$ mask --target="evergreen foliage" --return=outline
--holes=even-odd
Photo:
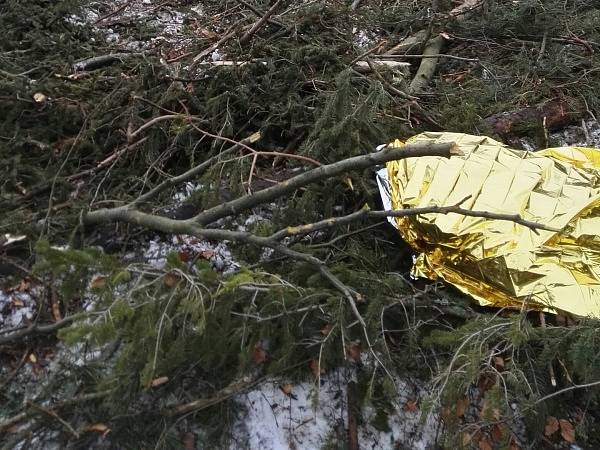
[[[62,346],[91,352],[99,357],[64,363],[33,396],[17,390],[0,405],[1,416],[17,415],[26,397],[41,403],[91,392],[107,392],[107,397],[76,405],[60,413],[75,428],[109,421],[112,441],[122,448],[180,448],[180,419],[167,414],[175,406],[199,398],[209,398],[241,379],[285,374],[292,380],[313,379],[310,361],[323,370],[352,365],[357,371],[360,402],[376,408],[376,428],[386,430],[394,388],[386,371],[433,381],[427,411],[441,411],[446,448],[470,447],[464,436],[498,431],[507,449],[524,421],[533,447],[541,449],[546,418],[579,414],[577,433],[592,447],[597,446],[598,389],[572,389],[552,398],[550,366],[557,377],[558,389],[594,382],[600,378],[598,322],[582,320],[568,326],[557,321],[541,327],[536,316],[478,308],[452,289],[437,289],[406,279],[411,256],[388,225],[359,222],[294,239],[290,247],[325,260],[334,275],[356,292],[371,348],[346,299],[310,264],[289,259],[263,259],[263,249],[250,245],[230,244],[241,269],[221,275],[202,257],[192,263],[174,252],[162,270],[93,247],[90,237],[99,231],[81,226],[81,212],[103,203],[120,204],[222,151],[231,143],[208,138],[202,131],[236,141],[260,130],[259,150],[293,151],[326,163],[369,152],[378,144],[425,130],[423,118],[414,119],[410,103],[391,95],[379,78],[361,75],[348,66],[363,50],[354,41],[356,26],[394,41],[416,30],[441,31],[441,17],[430,15],[431,2],[368,2],[353,15],[339,2],[318,1],[289,14],[291,26],[258,34],[248,46],[228,45],[228,57],[251,62],[241,66],[179,71],[180,79],[164,68],[156,54],[138,55],[69,80],[73,62],[113,50],[91,27],[64,19],[80,12],[86,2],[31,0],[23,12],[23,2],[7,0],[0,7],[0,27],[6,32],[0,46],[0,200],[2,233],[25,233],[36,246],[25,251],[25,263],[36,261],[34,275],[58,291],[64,317],[84,311],[82,318],[56,333]],[[545,56],[533,64],[541,35],[563,39],[567,32],[598,43],[600,11],[593,0],[512,2],[488,1],[485,13],[449,25],[451,51],[481,63],[443,59],[433,83],[436,93],[419,101],[444,130],[477,132],[481,117],[560,96],[585,99],[591,111],[598,109],[599,78],[593,76],[598,57],[580,45],[549,41]],[[378,209],[372,170],[318,183],[276,203],[272,215],[250,226],[255,235],[266,236],[283,227],[316,221],[369,206]],[[204,187],[186,201],[197,211],[245,193],[253,159],[242,151],[220,161],[192,181]],[[223,445],[236,411],[225,401],[189,415],[204,427],[206,442]],[[107,171],[98,170],[98,162],[128,147],[126,132],[173,110],[183,116],[156,124],[146,133],[143,151],[126,151]],[[74,448],[88,448],[97,438],[87,432],[75,440],[55,419],[36,414],[34,432],[56,433]],[[119,251],[136,245],[141,230],[120,225],[100,231],[121,236]],[[142,208],[153,213],[169,202],[174,190],[168,190]],[[271,159],[257,159],[257,170],[267,178],[275,173]],[[305,165],[297,160],[283,159],[284,177]],[[51,305],[41,304],[37,321],[51,322]],[[365,361],[349,361],[349,349],[358,342]],[[466,400],[477,396],[475,412],[459,414]],[[401,89],[407,84],[382,70],[381,77]],[[22,348],[45,344],[44,338],[31,335]],[[31,98],[41,92],[48,100],[39,105]],[[225,220],[220,226],[234,228],[235,222]],[[199,119],[193,126],[183,112]],[[169,381],[156,387],[153,382],[164,377]],[[200,50],[211,43],[198,40]]]

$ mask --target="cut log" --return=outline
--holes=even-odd
[[[559,129],[576,122],[582,117],[584,109],[579,105],[577,101],[569,101],[557,98],[537,105],[526,107],[516,110],[495,114],[483,120],[483,127],[502,138],[507,143],[511,145],[515,145],[519,138],[525,136],[535,136],[544,131],[544,127],[549,131]]]

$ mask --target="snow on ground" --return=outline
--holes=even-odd
[[[0,291],[0,331],[13,328],[29,325],[35,315],[36,305],[36,300],[41,294],[41,290],[37,287],[32,287],[25,283],[21,283],[19,286]]]
[[[559,145],[569,146],[586,147],[600,148],[600,124],[594,118],[589,120],[583,121],[581,125],[567,127],[560,131],[551,134],[550,137],[551,141],[560,143]]]
[[[169,51],[180,50],[191,43],[191,39],[183,34],[185,21],[199,18],[202,11],[200,7],[192,8],[192,15],[187,11],[180,10],[176,5],[156,0],[120,0],[111,3],[110,12],[98,11],[98,4],[91,2],[80,15],[72,15],[66,18],[67,22],[81,26],[87,24],[93,25],[100,35],[103,35],[107,43],[113,44],[127,51],[146,51],[168,43]],[[149,32],[127,35],[128,28],[132,28],[132,24],[143,25]]]
[[[146,250],[144,252],[144,260],[149,264],[155,268],[161,270],[165,268],[167,260],[167,256],[171,253],[188,254],[190,259],[200,257],[209,261],[213,269],[224,274],[229,274],[234,272],[240,268],[239,264],[235,262],[226,242],[212,242],[185,235],[176,235],[168,238],[156,238],[148,242]]]
[[[348,371],[336,370],[322,378],[320,389],[313,383],[307,382],[293,385],[289,396],[281,388],[283,380],[269,380],[251,391],[237,396],[234,401],[247,413],[240,415],[234,427],[234,437],[229,449],[268,450],[320,450],[328,444],[347,440],[347,386],[352,377]],[[433,448],[439,422],[434,414],[422,422],[417,400],[425,393],[423,389],[406,380],[396,379],[397,393],[390,401],[395,405],[394,411],[388,411],[388,429],[384,431],[376,429],[372,424],[377,411],[371,406],[363,407],[359,430],[359,448],[372,450],[397,448],[428,449]]]

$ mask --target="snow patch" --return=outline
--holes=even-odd
[[[221,242],[215,243],[208,241],[199,239],[193,236],[183,235],[177,235],[170,238],[161,239],[159,237],[149,241],[148,246],[144,252],[144,260],[153,267],[157,269],[162,270],[166,267],[167,257],[170,253],[178,253],[185,252],[192,258],[199,257],[209,261],[213,269],[224,274],[229,274],[238,270],[240,266],[235,262],[226,242]]]
[[[273,379],[265,382],[247,393],[238,395],[234,400],[244,412],[238,418],[234,426],[230,449],[246,448],[250,450],[321,450],[329,442],[338,442],[347,438],[347,386],[353,377],[350,371],[339,369],[322,378],[320,389],[313,383],[306,382],[294,385],[289,396],[284,393],[280,387],[285,381]],[[425,393],[424,389],[407,380],[396,379],[397,393],[390,401],[394,406],[394,410],[389,412],[387,430],[378,430],[371,424],[377,412],[373,406],[362,407],[362,418],[359,430],[359,444],[361,449],[372,449],[409,448],[417,450],[426,450],[434,447],[440,421],[436,414],[431,414],[423,422],[418,408],[405,406],[416,404]]]
[[[8,329],[27,325],[33,319],[37,306],[37,299],[41,293],[39,288],[33,287],[23,292],[17,288],[5,290],[0,290],[0,330]]]

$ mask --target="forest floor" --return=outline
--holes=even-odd
[[[594,0],[366,1],[68,0],[6,0],[0,7],[0,23],[5,35],[0,45],[0,434],[1,449],[95,448],[276,449],[574,449],[600,446],[598,390],[600,371],[598,321],[567,316],[483,308],[448,284],[410,278],[413,252],[385,220],[362,219],[333,226],[318,225],[322,219],[382,208],[374,172],[382,164],[356,165],[289,190],[280,187],[315,168],[369,155],[379,145],[430,130],[489,135],[516,148],[531,150],[564,145],[600,147],[599,8]]]

